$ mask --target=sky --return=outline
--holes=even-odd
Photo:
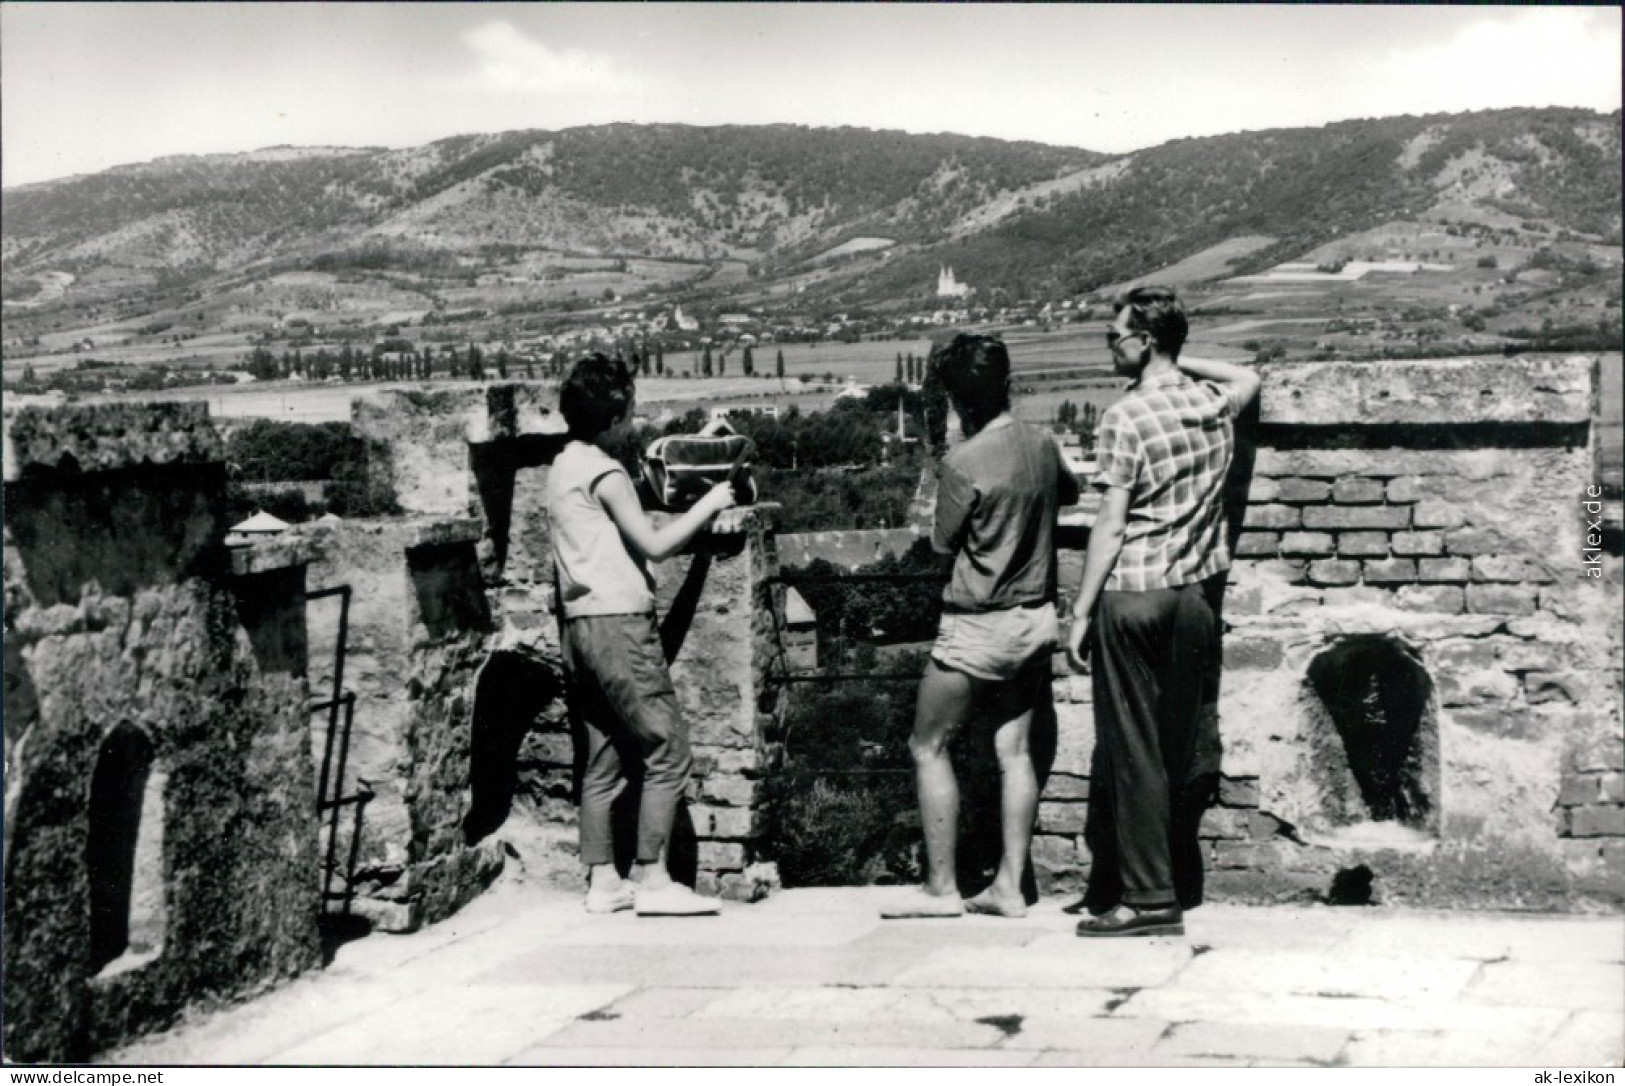
[[[1121,153],[1184,137],[1317,125],[1345,119],[1525,106],[1621,107],[1621,12],[1619,7],[1043,4],[371,3],[70,3],[0,0],[0,185],[13,186],[172,155],[245,151],[280,145],[415,146],[452,135],[618,122],[708,125],[782,123],[961,133]]]

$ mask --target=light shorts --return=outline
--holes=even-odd
[[[986,680],[1002,681],[1014,678],[1035,659],[1054,650],[1059,641],[1058,621],[1054,603],[1046,603],[1037,607],[1022,607],[979,613],[944,612],[940,618],[939,633],[931,655],[940,666]]]

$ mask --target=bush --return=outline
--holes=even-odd
[[[780,803],[775,828],[775,852],[781,878],[787,887],[817,885],[861,885],[872,881],[885,862],[881,857],[894,820],[892,812],[873,794],[859,786],[841,786],[816,778],[808,788]]]

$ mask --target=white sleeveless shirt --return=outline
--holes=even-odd
[[[546,504],[552,532],[552,545],[566,618],[596,615],[653,613],[654,609],[654,584],[643,559],[629,551],[618,529],[594,491],[597,481],[617,473],[631,481],[624,466],[595,445],[572,439],[556,457],[549,472],[546,488]]]

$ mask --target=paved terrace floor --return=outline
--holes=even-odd
[[[1625,1056],[1625,919],[1443,913],[1370,908],[1206,906],[1189,914],[1185,939],[1079,940],[1058,899],[1043,902],[1027,919],[878,920],[886,888],[785,890],[759,905],[726,905],[718,918],[666,919],[587,915],[574,895],[512,885],[497,888],[448,921],[409,936],[375,935],[344,945],[329,968],[244,1005],[208,1014],[106,1056],[114,1064],[822,1065],[1159,1066],[1208,1065],[1619,1067]]]

